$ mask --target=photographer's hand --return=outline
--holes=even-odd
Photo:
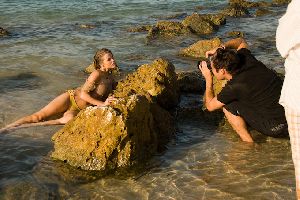
[[[214,55],[218,48],[219,49],[220,48],[225,49],[225,45],[221,44],[220,46],[205,52],[206,59],[207,58],[210,56]]]
[[[206,61],[202,61],[199,66],[198,66],[202,74],[206,81],[211,81],[213,76],[212,75],[211,71],[210,70],[207,66],[207,65]]]

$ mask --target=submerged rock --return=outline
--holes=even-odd
[[[258,16],[262,16],[273,13],[272,11],[266,9],[260,8],[258,10],[257,8],[255,15]]]
[[[90,24],[80,24],[79,27],[83,29],[92,29],[96,28],[96,25]]]
[[[187,16],[187,13],[174,13],[176,14],[167,15],[169,16],[161,15],[155,15],[152,16],[150,17],[155,18],[161,20],[177,19],[181,19]]]
[[[1,27],[0,28],[0,36],[6,36],[10,34],[7,30]]]
[[[288,4],[292,1],[290,0],[273,0],[272,3],[276,5],[283,5]]]
[[[128,32],[145,32],[149,31],[152,27],[152,25],[141,25],[143,26],[132,27],[128,29]]]
[[[248,15],[250,14],[248,10],[244,7],[238,4],[230,4],[228,7],[223,10],[222,9],[222,14],[233,17],[249,16]]]
[[[205,58],[205,52],[221,45],[221,40],[218,38],[213,38],[215,39],[207,40],[201,40],[195,43],[188,47],[181,50],[180,50],[179,54],[183,56],[186,56],[201,59]]]
[[[179,100],[179,94],[176,79],[175,67],[168,61],[164,59],[157,59],[152,64],[146,65],[142,65],[135,73],[128,75],[126,79],[120,82],[114,92],[114,96],[118,99],[111,107],[89,107],[81,112],[52,137],[54,144],[53,158],[61,160],[75,167],[86,170],[99,170],[104,171],[131,166],[136,163],[142,162],[163,147],[175,131],[173,118],[168,111],[162,108],[169,108],[176,105]]]
[[[232,5],[236,4],[246,8],[250,8],[263,7],[267,7],[272,5],[272,3],[263,1],[255,2],[243,0],[230,0],[229,3],[231,5]]]
[[[231,32],[227,32],[226,35],[232,37],[244,37],[244,33],[241,31],[229,31]]]

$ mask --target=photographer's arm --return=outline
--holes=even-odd
[[[205,101],[204,104],[208,111],[213,111],[221,108],[225,105],[224,104],[217,100],[218,99],[214,96],[213,85],[213,78],[211,72],[207,67],[207,65],[205,61],[202,61],[200,65],[199,64],[199,68],[205,79],[206,83],[205,97]]]
[[[217,47],[206,52],[206,58],[207,58],[212,55],[215,54],[216,50],[219,48],[235,49],[238,50],[242,48],[250,49],[249,48],[249,47],[246,41],[242,38],[234,38],[236,39],[232,39],[226,42],[218,47]]]
[[[242,38],[237,38],[230,40],[224,43],[223,46],[226,48],[230,49],[234,49],[238,50],[242,48],[246,48],[248,49],[249,47],[246,41]]]

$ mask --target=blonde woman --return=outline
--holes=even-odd
[[[96,70],[92,72],[82,87],[79,87],[73,90],[69,90],[58,96],[47,105],[37,112],[27,116],[23,117],[1,129],[0,128],[0,132],[11,130],[16,128],[36,126],[46,125],[50,125],[65,124],[76,116],[79,112],[81,110],[91,105],[100,106],[106,106],[111,104],[115,100],[114,97],[107,97],[112,92],[115,82],[110,72],[117,67],[112,53],[110,50],[104,48],[97,51],[94,57],[94,65]],[[55,116],[58,114],[62,114],[61,118],[49,120],[48,119],[53,116]]]

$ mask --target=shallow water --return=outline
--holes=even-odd
[[[0,127],[26,114],[30,114],[43,106],[62,91],[80,85],[87,76],[81,71],[90,64],[95,50],[104,47],[112,49],[123,73],[127,73],[136,69],[138,65],[151,62],[155,58],[163,56],[171,60],[178,71],[194,70],[196,61],[177,57],[178,50],[199,40],[216,36],[227,39],[226,32],[234,30],[244,31],[252,50],[266,65],[279,71],[283,71],[283,61],[276,50],[275,43],[275,33],[278,18],[283,14],[285,7],[272,7],[273,14],[261,17],[228,18],[227,23],[211,36],[201,36],[180,37],[146,43],[146,33],[128,33],[127,29],[138,25],[153,24],[160,18],[183,13],[190,14],[195,11],[202,13],[215,13],[226,5],[228,1],[187,1],[179,0],[155,1],[125,0],[103,1],[74,1],[0,0],[0,26],[9,30],[13,35],[0,38],[0,108]],[[186,98],[181,104],[190,108],[178,118],[178,134],[169,144],[167,151],[153,157],[144,168],[129,172],[100,177],[94,174],[75,170],[61,163],[50,160],[49,155],[53,147],[51,137],[60,127],[38,127],[18,130],[0,136],[0,199],[53,199],[57,198],[72,199],[293,199],[295,195],[294,174],[289,140],[268,138],[254,133],[256,142],[253,146],[242,143],[232,130],[218,128],[193,107],[199,105],[192,102],[201,96]],[[95,29],[81,29],[80,24],[93,24]],[[204,10],[197,10],[195,6],[204,6]]]

